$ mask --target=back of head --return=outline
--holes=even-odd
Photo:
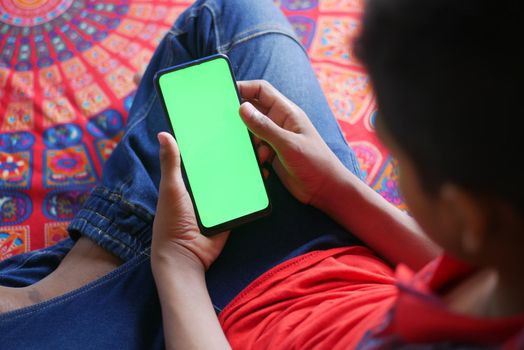
[[[524,213],[524,189],[519,183],[522,176],[516,170],[524,139],[521,135],[520,120],[523,116],[521,105],[524,79],[524,65],[522,32],[523,14],[517,7],[517,1],[456,0],[368,0],[361,37],[356,44],[357,53],[368,69],[378,100],[381,121],[392,138],[415,163],[422,182],[430,192],[446,182],[452,182],[474,192],[495,195],[505,200]]]

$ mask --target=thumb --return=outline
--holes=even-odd
[[[160,149],[159,153],[161,173],[160,187],[175,189],[180,187],[180,185],[183,181],[181,176],[180,161],[180,153],[176,142],[172,135],[166,132],[160,132],[157,136],[160,145]]]
[[[270,144],[275,148],[279,148],[283,146],[286,140],[286,136],[287,131],[279,126],[272,120],[270,118],[263,114],[249,102],[244,102],[240,108],[240,116],[248,128],[259,138]]]

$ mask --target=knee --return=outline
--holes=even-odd
[[[248,37],[257,31],[272,29],[287,32],[292,35],[293,31],[287,20],[277,6],[274,5],[273,0],[199,0],[179,18],[177,24],[182,31],[196,35],[200,40],[195,41],[206,45],[196,52],[195,57],[201,57],[215,49],[220,52],[226,53],[231,47],[232,43],[243,37]],[[193,18],[193,22],[187,20]]]
[[[231,21],[237,21],[242,20],[255,21],[263,19],[269,19],[275,16],[279,11],[272,0],[208,0],[207,2],[213,9],[217,10],[218,14],[222,18],[224,23]]]

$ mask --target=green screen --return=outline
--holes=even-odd
[[[223,57],[211,60],[161,75],[158,82],[179,148],[189,184],[202,225],[208,228],[263,210],[268,206],[269,202],[248,131],[239,115],[239,103],[233,79],[227,62]]]

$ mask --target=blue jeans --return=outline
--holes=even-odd
[[[159,46],[145,73],[131,109],[125,135],[103,169],[102,183],[96,188],[69,227],[72,238],[50,248],[21,255],[0,263],[0,286],[25,286],[36,282],[54,270],[79,236],[85,235],[126,262],[105,277],[80,289],[46,302],[0,316],[1,346],[8,348],[78,347],[93,348],[163,348],[160,308],[150,268],[149,255],[152,223],[155,211],[160,173],[158,155],[157,133],[168,129],[152,83],[154,73],[160,69],[217,53],[228,54],[238,80],[266,79],[304,110],[329,146],[348,169],[360,176],[357,160],[345,140],[321,90],[306,54],[284,16],[269,0],[205,0],[197,2],[181,15]],[[250,282],[272,267],[286,260],[311,251],[361,243],[318,209],[300,203],[285,189],[275,174],[270,172],[268,187],[273,206],[271,215],[233,231],[221,255],[207,273],[208,290],[218,312]]]

